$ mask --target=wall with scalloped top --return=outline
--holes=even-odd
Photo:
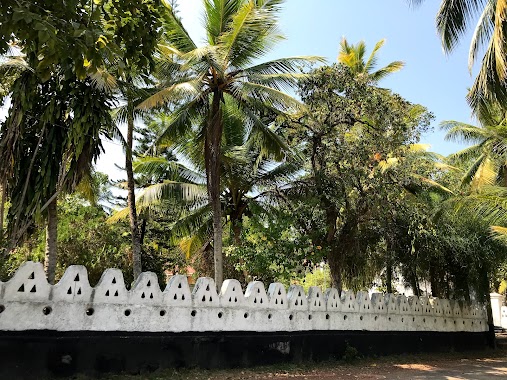
[[[273,283],[266,288],[262,282],[251,282],[244,292],[238,280],[226,280],[218,293],[212,278],[199,278],[191,293],[185,276],[175,275],[162,290],[155,274],[148,272],[142,274],[128,291],[121,272],[116,269],[109,269],[104,272],[98,284],[93,288],[89,285],[86,268],[82,266],[70,266],[58,284],[53,286],[48,284],[41,263],[25,262],[8,282],[0,283],[0,330],[7,331],[39,330],[70,331],[184,332],[229,332],[242,331],[269,332],[326,330],[351,331],[424,331],[447,332],[488,332],[485,309],[477,304],[461,305],[457,302],[443,299],[398,296],[390,294],[374,294],[370,297],[366,292],[355,293],[348,291],[340,294],[334,289],[323,290],[313,286],[306,295],[302,287],[294,285],[287,290],[282,284]]]

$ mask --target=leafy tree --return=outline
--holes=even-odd
[[[381,235],[377,226],[379,220],[384,220],[397,199],[403,196],[403,184],[411,174],[402,164],[396,170],[396,175],[386,175],[383,167],[390,161],[404,156],[409,145],[417,141],[421,132],[427,128],[431,115],[423,107],[409,103],[397,95],[371,85],[370,78],[357,76],[346,66],[336,65],[315,70],[301,85],[300,93],[309,110],[304,117],[288,125],[286,133],[290,142],[303,146],[303,153],[308,159],[307,175],[285,191],[289,199],[297,199],[296,204],[307,209],[308,221],[303,220],[303,224],[314,245],[320,247],[329,264],[334,287],[341,290],[345,282],[350,287],[363,287],[368,278],[376,274],[379,268],[372,268],[371,273],[365,272]]]
[[[159,91],[140,104],[139,108],[153,108],[171,102],[178,106],[166,131],[161,137],[161,141],[184,135],[190,129],[194,129],[203,140],[208,195],[213,217],[213,241],[215,276],[216,283],[219,288],[223,280],[222,223],[220,171],[221,145],[224,127],[224,104],[229,103],[242,113],[244,121],[248,127],[256,130],[271,147],[284,148],[283,144],[257,115],[263,110],[277,113],[288,112],[301,108],[300,103],[281,90],[296,84],[300,67],[315,59],[306,57],[281,59],[255,64],[261,58],[282,38],[278,33],[277,22],[282,0],[205,0],[204,27],[207,34],[207,45],[199,48],[191,39],[178,18],[171,12],[166,17],[165,43],[160,48],[163,60],[157,76],[160,81]]]
[[[58,244],[59,258],[55,273],[55,279],[60,278],[65,270],[69,265],[78,264],[86,266],[92,286],[97,283],[106,268],[118,268],[123,271],[127,286],[134,281],[131,269],[132,265],[132,254],[128,236],[128,225],[124,223],[112,225],[106,223],[107,215],[100,207],[91,205],[78,195],[65,195],[58,204]],[[17,247],[7,259],[3,261],[0,267],[1,278],[6,281],[24,260],[43,261],[45,254],[45,236],[43,228],[36,228],[24,244]],[[173,269],[182,265],[182,261],[173,250],[152,244],[145,252],[146,261],[144,265],[159,276],[161,283],[165,282],[165,269]],[[160,240],[152,239],[161,245]]]
[[[9,228],[15,245],[36,217],[44,214],[48,222],[47,267],[49,282],[53,281],[56,262],[56,202],[58,194],[65,189],[72,190],[89,169],[101,150],[100,135],[111,131],[111,120],[108,113],[114,99],[104,84],[110,82],[107,66],[129,67],[125,63],[143,67],[149,65],[151,53],[157,41],[158,27],[157,0],[140,3],[136,1],[116,1],[92,2],[75,0],[62,4],[47,4],[43,7],[34,2],[7,0],[0,5],[0,54],[5,53],[12,44],[18,47],[26,62],[27,69],[14,82],[9,90],[13,98],[9,116],[0,131],[0,155],[2,162],[9,162],[0,173],[0,182],[9,181],[7,188],[11,194],[11,203]]]
[[[263,281],[264,283],[281,282],[288,285],[295,282],[301,282],[307,269],[322,260],[321,251],[314,248],[308,236],[299,232],[294,225],[295,216],[291,210],[282,206],[273,209],[261,210],[256,210],[255,217],[244,217],[241,233],[241,245],[234,244],[234,238],[231,239],[233,244],[226,245],[225,251],[229,262],[233,265],[236,271],[244,274],[243,279],[245,283],[254,280]]]

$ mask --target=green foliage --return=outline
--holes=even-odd
[[[232,243],[225,248],[227,260],[232,263],[237,271],[246,275],[243,279],[247,282],[251,280],[258,280],[267,283],[278,281],[287,284],[301,278],[305,271],[305,266],[309,266],[313,262],[318,262],[322,259],[318,251],[313,250],[309,240],[302,235],[297,234],[292,226],[293,222],[292,217],[289,213],[272,213],[265,214],[264,219],[254,218],[245,218],[242,226],[241,241],[240,245]]]
[[[101,208],[94,206],[89,206],[83,199],[76,196],[67,196],[64,201],[59,202],[58,245],[58,258],[57,277],[60,278],[67,266],[75,264],[86,265],[91,284],[96,283],[105,269],[109,267],[116,267],[124,270],[129,268],[130,263],[128,241],[124,236],[120,228],[112,228],[105,223],[106,215]],[[24,260],[44,261],[45,247],[45,236],[43,228],[38,227],[24,245],[14,250],[3,264],[2,269],[3,278],[12,273]],[[127,277],[125,283],[129,283],[132,279]],[[124,274],[128,276],[128,269]]]
[[[110,268],[117,268],[122,269],[127,286],[133,282],[131,267],[132,261],[128,225],[124,223],[111,225],[105,222],[108,216],[99,206],[91,206],[82,198],[76,195],[67,195],[64,200],[59,202],[58,241],[58,257],[57,278],[61,277],[65,269],[70,265],[77,264],[86,266],[91,284],[96,284],[105,269]],[[163,235],[168,225],[163,222],[153,222],[151,227],[145,231],[145,239],[150,242],[145,245],[144,258],[144,269],[158,274],[161,284],[165,283],[166,277],[164,271],[184,266],[184,261],[174,247],[166,243]],[[45,239],[44,229],[38,226],[25,243],[13,251],[2,264],[0,271],[2,280],[8,279],[24,260],[44,261]]]
[[[319,265],[312,268],[312,272],[307,272],[303,279],[301,284],[307,293],[310,287],[317,286],[324,290],[332,287],[331,280],[331,276],[330,269],[328,265]],[[317,249],[320,247],[316,247]]]
[[[117,63],[125,68],[126,64],[135,65],[142,68],[152,65],[152,55],[157,42],[161,22],[160,17],[162,10],[161,2],[157,0],[146,0],[141,2],[134,0],[119,1],[109,0],[86,1],[80,0],[71,0],[63,4],[55,2],[45,2],[43,6],[35,2],[24,0],[20,1],[6,0],[0,4],[0,54],[5,54],[9,49],[10,44],[15,44],[27,58],[29,64],[43,81],[49,79],[52,73],[62,71],[66,78],[75,77],[81,80],[102,70],[110,63]]]
[[[0,161],[7,163],[0,169],[0,183],[8,182],[12,205],[9,216],[9,230],[14,246],[30,224],[41,217],[46,207],[57,194],[63,191],[72,191],[91,170],[91,165],[101,152],[101,135],[111,136],[113,128],[110,111],[115,99],[110,91],[115,80],[108,72],[122,73],[128,68],[135,67],[138,72],[149,73],[154,65],[153,56],[160,32],[162,4],[158,0],[134,1],[86,1],[74,0],[64,3],[48,3],[43,6],[30,1],[6,1],[0,3],[0,54],[5,54],[12,45],[18,49],[24,60],[25,70],[12,81],[2,81],[2,85],[13,97],[7,120],[0,126]]]

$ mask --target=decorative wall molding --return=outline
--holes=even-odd
[[[243,331],[268,332],[328,330],[345,331],[424,331],[447,332],[488,332],[485,308],[478,304],[462,305],[458,302],[444,299],[409,297],[387,294],[374,294],[370,297],[366,292],[345,291],[340,295],[336,289],[328,289],[324,292],[318,287],[311,287],[307,296],[301,286],[293,285],[287,291],[281,283],[270,284],[267,293],[263,283],[256,281],[249,284],[244,292],[238,280],[225,280],[219,294],[212,278],[199,278],[191,293],[185,276],[177,275],[172,277],[162,292],[156,274],[149,272],[143,273],[128,291],[125,285],[122,272],[116,269],[106,269],[96,287],[92,288],[89,283],[86,268],[82,266],[70,266],[58,284],[53,286],[48,283],[41,263],[25,262],[8,282],[0,283],[0,331],[46,330],[59,331],[117,331],[140,332],[226,332]]]

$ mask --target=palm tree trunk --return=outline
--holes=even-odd
[[[45,261],[44,265],[47,276],[48,282],[54,285],[57,260],[57,198],[55,197],[53,201],[49,205],[47,209],[46,236],[46,242]]]
[[[220,289],[223,281],[223,264],[222,241],[222,214],[220,198],[220,147],[222,132],[222,118],[220,106],[220,95],[217,91],[213,97],[212,106],[206,131],[205,146],[205,156],[207,183],[208,198],[211,205],[213,216],[213,242],[215,281],[217,288]]]
[[[242,221],[237,219],[238,218],[233,218],[231,221],[232,229],[235,245],[237,247],[241,247],[242,245],[241,232],[242,234]],[[244,278],[244,284],[248,284],[251,278],[245,266],[244,267],[245,262],[244,258],[240,258],[239,260],[239,264],[243,267],[242,273]]]
[[[133,116],[134,109],[133,102],[130,96],[128,96],[127,114],[127,138],[126,161],[126,167],[128,187],[128,196],[127,200],[129,211],[129,215],[131,235],[132,247],[134,281],[142,273],[141,244],[136,207],[135,192],[135,186],[132,161],[133,142],[134,120],[134,114]]]
[[[479,273],[481,285],[481,289],[485,294],[485,303],[487,315],[487,321],[489,330],[488,333],[488,345],[492,348],[496,348],[496,344],[495,333],[492,310],[491,304],[490,289],[490,283],[487,269],[486,264],[483,263],[482,265],[479,265]]]

